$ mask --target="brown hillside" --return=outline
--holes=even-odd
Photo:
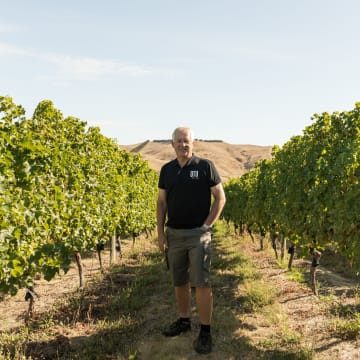
[[[253,168],[256,161],[263,159],[270,159],[272,146],[242,145],[236,145],[218,141],[207,141],[197,140],[194,144],[194,153],[198,156],[210,159],[214,162],[219,171],[224,182],[232,177],[236,177],[241,175]],[[146,141],[140,144],[128,145],[120,145],[121,148],[134,153],[140,153],[144,159],[148,160],[151,167],[159,171],[164,163],[175,158],[175,153],[169,140],[163,141]]]

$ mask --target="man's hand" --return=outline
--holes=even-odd
[[[159,250],[163,253],[165,253],[165,248],[167,247],[167,243],[165,234],[159,234],[158,236],[158,240]]]

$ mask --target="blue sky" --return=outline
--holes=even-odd
[[[23,105],[30,118],[37,104],[44,99],[50,99],[65,116],[73,115],[93,126],[99,126],[105,136],[116,138],[119,144],[134,144],[150,139],[168,139],[176,126],[187,125],[192,127],[198,139],[220,139],[231,144],[282,145],[312,123],[311,116],[315,113],[351,110],[360,98],[360,2],[356,0],[190,0],[116,0],[91,1],[18,0],[6,1],[0,0],[1,9],[0,36],[0,95],[11,95],[15,103]]]

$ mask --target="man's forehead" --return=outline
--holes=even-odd
[[[190,138],[191,136],[191,132],[187,130],[180,130],[176,132],[175,137],[177,138],[186,137]]]

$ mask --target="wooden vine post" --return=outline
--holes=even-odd
[[[314,248],[312,249],[311,250],[312,260],[310,272],[310,283],[312,288],[315,295],[318,296],[318,290],[316,278],[316,272],[317,268],[320,264],[320,258],[322,254],[321,252]]]
[[[83,288],[85,283],[83,268],[82,260],[81,258],[81,254],[78,252],[74,252],[76,263],[78,268],[79,276],[79,282],[80,280],[79,287],[82,288]]]
[[[111,237],[110,254],[110,263],[111,265],[115,264],[116,260],[116,242],[117,238],[116,235],[116,231],[114,231],[114,233]]]

